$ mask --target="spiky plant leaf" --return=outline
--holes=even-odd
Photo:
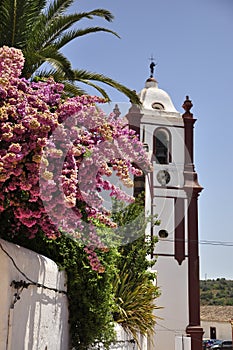
[[[125,331],[132,335],[136,342],[139,343],[139,335],[151,335],[153,334],[156,321],[156,317],[154,311],[159,308],[155,305],[155,300],[159,294],[159,289],[152,282],[146,274],[136,275],[129,271],[126,263],[119,272],[118,278],[116,278],[113,284],[117,309],[114,315],[114,319],[117,323],[121,324]]]

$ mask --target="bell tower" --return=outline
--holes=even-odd
[[[176,110],[168,93],[158,87],[158,83],[153,76],[155,63],[150,65],[151,73],[139,95],[142,106],[132,106],[126,116],[131,127],[140,135],[140,139],[147,148],[153,164],[153,172],[145,177],[145,211],[153,215],[157,214],[161,225],[148,228],[147,235],[158,236],[158,242],[153,253],[158,259],[154,267],[157,272],[157,284],[160,288],[162,294],[156,301],[157,306],[162,308],[155,311],[158,317],[152,346],[148,343],[148,350],[155,348],[159,350],[167,349],[172,350],[177,350],[180,337],[184,338],[188,345],[184,349],[195,350],[201,350],[203,330],[200,326],[199,264],[198,241],[198,197],[202,189],[198,182],[197,173],[195,172],[193,152],[193,128],[196,120],[191,112],[192,103],[187,96],[183,106],[185,112],[182,114]]]

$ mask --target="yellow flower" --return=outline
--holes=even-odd
[[[49,164],[48,160],[44,157],[41,157],[41,163],[45,166],[47,167]]]
[[[0,120],[3,121],[8,119],[8,116],[7,111],[5,106],[2,106],[0,109]]]
[[[0,182],[5,182],[7,180],[8,176],[7,174],[2,174],[1,172],[0,177]]]
[[[70,195],[71,196],[66,196],[64,200],[66,202],[64,203],[66,208],[71,208],[75,206],[76,202],[76,198],[74,198],[74,197]]]
[[[58,158],[62,157],[63,153],[63,151],[55,148],[51,148],[53,149],[50,149],[50,156]]]
[[[53,173],[48,171],[45,171],[42,175],[42,177],[46,180],[52,180],[53,178]]]
[[[40,123],[34,118],[31,120],[30,120],[29,124],[29,128],[32,129],[38,129],[40,127]]]
[[[8,132],[10,133],[3,133],[1,137],[2,137],[2,140],[7,141],[8,141],[14,137],[12,136],[14,136],[12,132]]]
[[[82,235],[80,232],[76,232],[76,231],[72,233],[72,235],[75,239],[79,239],[83,236]]]
[[[104,266],[100,266],[98,270],[99,273],[104,273],[105,271],[105,267]]]
[[[41,156],[37,154],[38,155],[35,154],[34,156],[33,154],[32,161],[36,163],[40,163],[41,161]]]
[[[82,153],[82,146],[80,145],[73,147],[73,150],[74,156],[80,156]]]
[[[51,131],[49,130],[51,129],[49,125],[42,125],[41,130],[45,132]]]
[[[133,186],[133,181],[130,179],[126,179],[128,180],[123,180],[123,184],[128,188],[134,187]]]

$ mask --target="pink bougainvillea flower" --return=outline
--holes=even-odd
[[[3,46],[0,50],[0,211],[1,229],[14,235],[23,233],[32,239],[38,232],[43,232],[48,238],[53,239],[60,235],[61,230],[73,235],[74,239],[82,239],[86,246],[85,250],[92,268],[100,273],[104,272],[104,268],[101,264],[95,249],[108,250],[98,235],[99,227],[108,227],[114,229],[116,225],[103,205],[103,200],[100,195],[102,191],[108,191],[110,196],[120,200],[132,202],[133,198],[106,179],[114,173],[125,186],[129,187],[133,185],[131,175],[140,177],[141,171],[133,166],[133,162],[137,161],[137,166],[146,171],[151,171],[151,164],[141,144],[133,132],[119,120],[115,120],[112,115],[106,116],[95,104],[105,102],[104,99],[94,96],[79,96],[71,98],[64,98],[63,85],[55,82],[51,77],[45,81],[32,82],[20,77],[24,62],[24,58],[20,50]]]

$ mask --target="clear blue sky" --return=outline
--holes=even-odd
[[[111,11],[115,17],[114,23],[109,24],[102,20],[84,21],[81,26],[92,25],[105,26],[119,33],[121,40],[107,33],[92,34],[79,39],[65,47],[64,51],[71,60],[74,67],[105,74],[115,79],[133,89],[140,91],[149,75],[149,57],[153,54],[157,63],[155,75],[160,87],[169,93],[177,109],[182,112],[182,103],[188,94],[194,103],[193,112],[197,120],[195,127],[195,161],[200,183],[204,188],[199,200],[199,218],[200,254],[201,258],[200,269],[200,275],[202,279],[224,277],[228,279],[233,279],[233,166],[233,158],[232,154],[233,144],[233,68],[233,0],[227,0],[78,0],[73,6],[78,12],[90,10],[96,8],[105,8]],[[107,89],[113,101],[120,102],[126,102],[127,98],[112,89]],[[224,242],[219,245],[214,245],[213,241]],[[225,242],[232,242],[227,247]],[[212,241],[206,244],[202,241]]]

